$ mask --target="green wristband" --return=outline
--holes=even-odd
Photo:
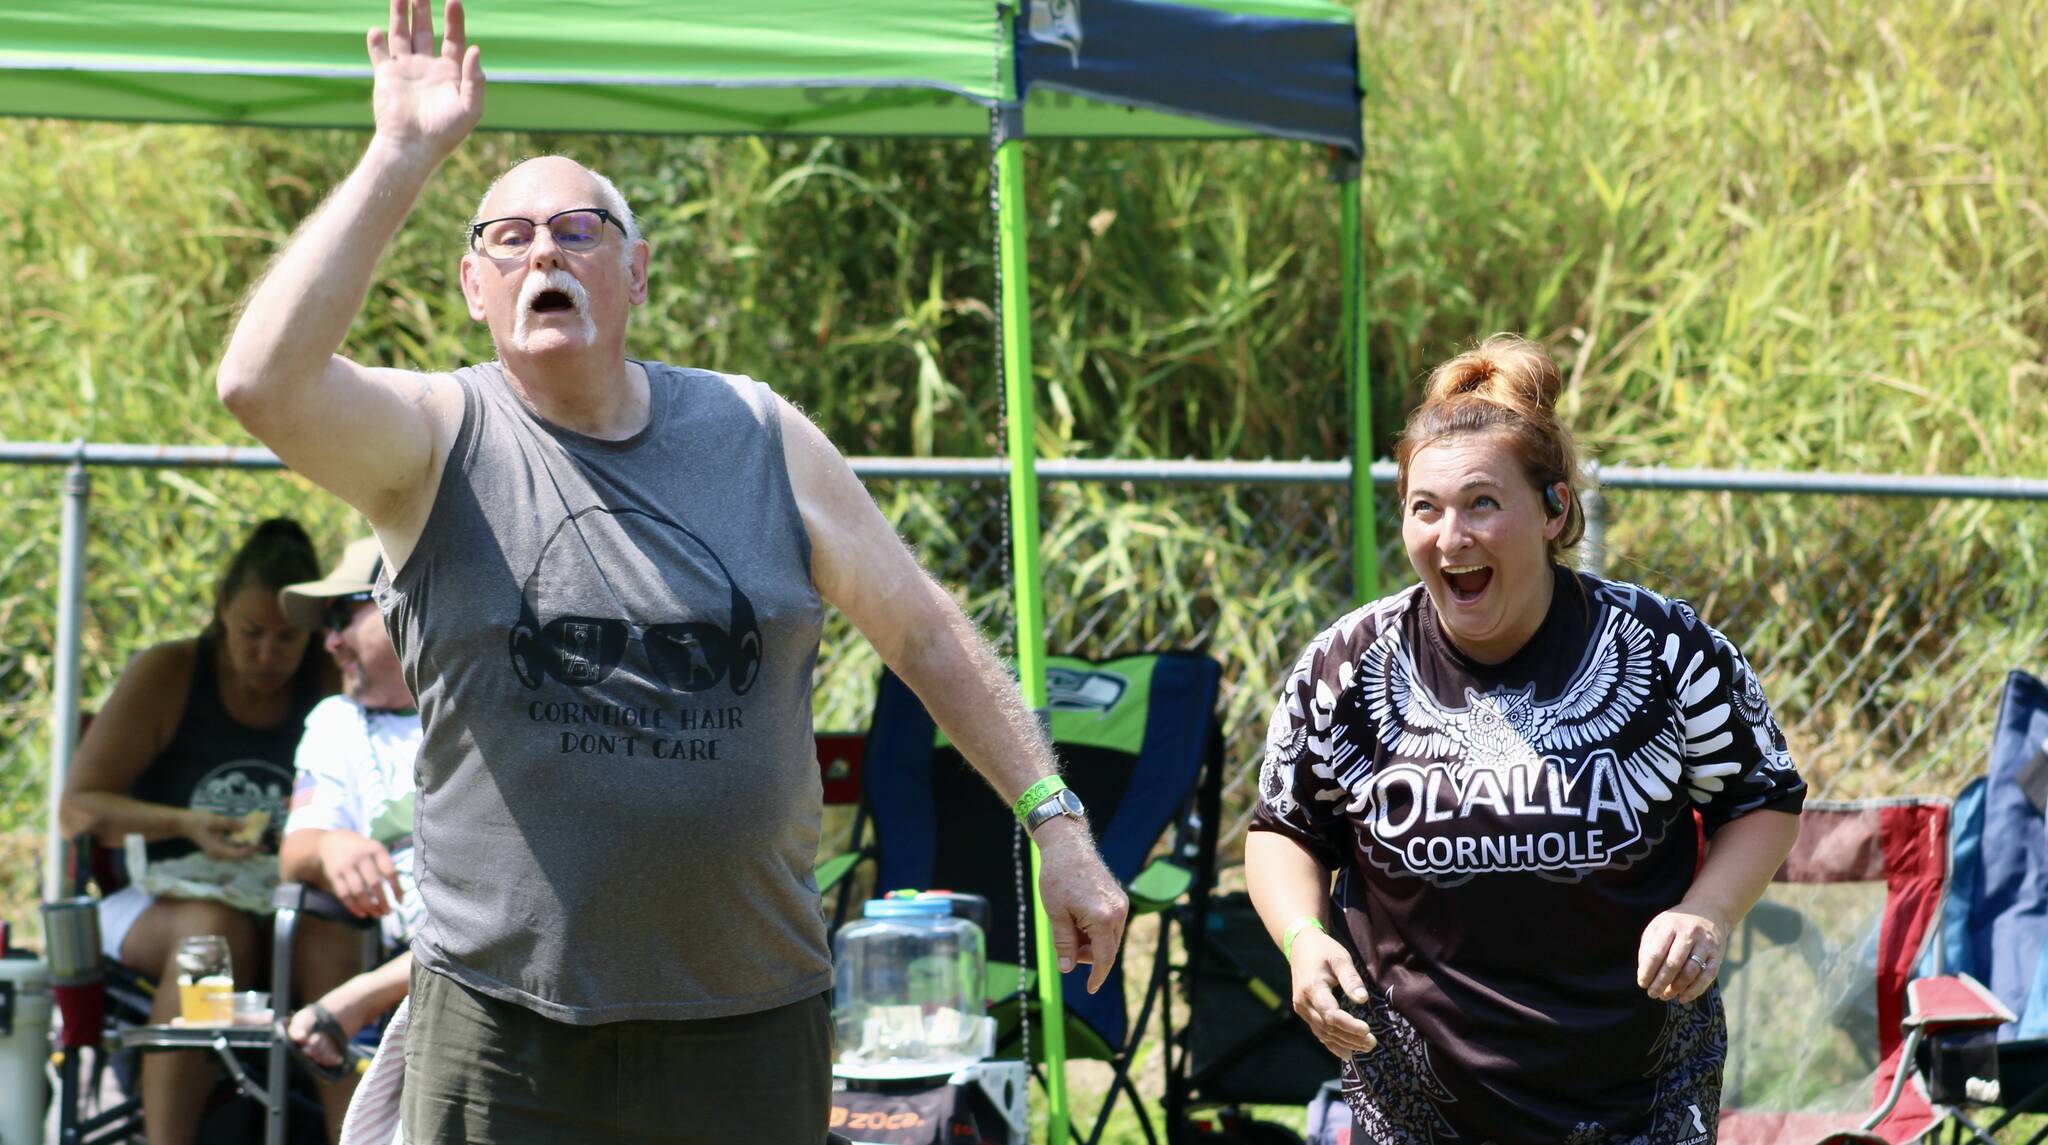
[[[1326,927],[1320,919],[1309,916],[1303,916],[1290,923],[1284,932],[1282,940],[1283,956],[1291,961],[1291,948],[1301,933],[1308,929],[1312,929],[1327,933]]]
[[[1059,775],[1052,775],[1040,780],[1025,791],[1013,805],[1013,814],[1021,824],[1030,812],[1046,799],[1058,792],[1067,789],[1067,785]]]

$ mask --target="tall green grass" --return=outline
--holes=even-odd
[[[1365,195],[1370,353],[1378,445],[1384,447],[1429,365],[1490,331],[1511,328],[1545,340],[1568,367],[1568,415],[1602,462],[2042,476],[2048,459],[2048,9],[2030,0],[1717,0],[1695,3],[1504,0],[1439,6],[1376,0],[1359,8],[1369,86]],[[611,173],[633,200],[656,250],[654,294],[634,327],[637,354],[756,374],[801,403],[850,454],[989,454],[998,447],[986,155],[976,143],[486,137],[451,160],[388,255],[346,351],[367,362],[435,368],[489,354],[453,282],[463,221],[488,178],[518,155],[561,149]],[[1347,451],[1338,330],[1337,195],[1317,156],[1296,145],[1033,144],[1027,147],[1039,450],[1078,457],[1339,457]],[[362,147],[359,135],[0,121],[0,438],[244,444],[209,380],[236,298]],[[1142,490],[1063,493],[1051,527],[1057,590],[1167,626],[1207,623],[1238,687],[1233,722],[1255,722],[1270,682],[1342,591],[1315,559],[1265,568],[1243,520],[1276,502],[1233,499],[1164,511]],[[329,554],[355,529],[343,507],[292,478],[207,472],[98,472],[85,693],[94,704],[135,648],[198,626],[212,572],[249,522],[277,510],[308,518]],[[1881,560],[1823,560],[1839,534],[1797,504],[1776,501],[1745,554],[1693,575],[1765,579],[1774,606],[1753,635],[1800,651],[1838,595],[1912,587],[1896,608],[1925,608],[1952,589],[2019,598],[2038,592],[2041,514],[2000,513],[1987,534],[1970,511],[1848,518],[1898,533]],[[59,472],[0,468],[0,828],[41,823]],[[949,569],[948,540],[988,541],[946,501],[892,486],[883,500]],[[857,720],[870,664],[849,649],[819,700],[830,722]],[[1667,527],[1697,530],[1697,552],[1720,555],[1737,514],[1717,510]],[[1186,557],[1207,574],[1162,580],[1129,556],[1133,544]],[[1904,711],[1962,680],[1935,674],[1877,698]],[[1836,779],[1865,792],[1898,782],[1877,771]],[[972,599],[1000,616],[999,592],[984,582]],[[1841,569],[1779,580],[1776,569]]]
[[[1405,378],[1474,330],[1514,328],[1551,340],[1573,365],[1575,415],[1609,460],[1970,473],[2041,471],[2043,412],[2044,269],[2048,68],[2034,49],[2048,28],[2041,6],[2015,3],[1806,4],[1505,4],[1368,7],[1363,22],[1390,21],[1406,32],[1376,40],[1374,122],[1385,132],[1372,164],[1379,355]]]

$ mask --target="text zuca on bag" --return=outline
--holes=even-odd
[[[417,551],[378,593],[425,721],[416,815],[418,879],[428,919],[415,950],[426,966],[553,1019],[583,1024],[630,1019],[723,1017],[792,1003],[830,987],[829,955],[807,872],[816,851],[820,805],[809,699],[823,610],[809,576],[809,544],[788,481],[775,405],[767,389],[748,379],[649,363],[650,425],[629,439],[605,442],[543,423],[512,395],[496,363],[458,371],[466,413]]]

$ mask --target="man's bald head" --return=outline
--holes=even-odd
[[[641,235],[629,203],[610,179],[566,156],[547,155],[525,159],[500,174],[487,188],[480,199],[471,224],[516,213],[502,205],[520,192],[539,185],[578,180],[586,182],[596,205],[604,208],[622,225],[629,240],[625,245],[628,252]]]
[[[615,258],[581,240],[574,252],[559,245],[561,236],[546,228],[497,258],[475,246],[461,258],[462,286],[471,317],[490,326],[501,356],[551,358],[559,353],[616,348],[622,354],[628,310],[646,301],[648,250],[627,203],[612,181],[565,156],[544,156],[520,162],[496,178],[479,201],[476,222],[518,217],[539,224],[568,211],[602,209],[619,225],[597,227],[596,242],[609,249],[611,231],[621,231]]]

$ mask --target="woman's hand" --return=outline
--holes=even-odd
[[[224,860],[235,860],[248,858],[258,852],[255,846],[237,841],[237,836],[244,826],[244,821],[241,817],[218,814],[196,809],[188,809],[183,814],[181,834],[199,847],[207,857]]]
[[[1651,999],[1691,1003],[1705,992],[1718,974],[1729,923],[1719,910],[1682,900],[1679,905],[1656,916],[1645,929],[1639,947],[1637,981]]]
[[[1378,1044],[1368,1024],[1344,1009],[1335,992],[1340,991],[1355,1005],[1362,1005],[1369,997],[1348,950],[1333,938],[1318,930],[1304,930],[1294,940],[1290,967],[1292,978],[1292,1002],[1295,1012],[1303,1018],[1318,1041],[1339,1058],[1347,1060],[1356,1053],[1371,1053]]]

